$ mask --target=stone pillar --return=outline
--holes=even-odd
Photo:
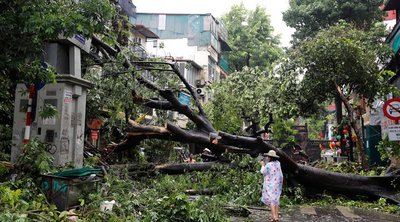
[[[46,48],[45,61],[56,69],[57,74],[56,78],[57,84],[46,84],[42,89],[37,92],[38,97],[36,118],[31,127],[31,138],[37,137],[49,147],[48,153],[54,157],[54,166],[62,166],[73,163],[75,167],[82,167],[83,161],[86,100],[87,89],[93,85],[90,82],[81,78],[81,49],[71,42],[66,40],[54,43],[49,43]],[[21,83],[17,87],[15,99],[13,133],[13,143],[11,161],[16,162],[21,152],[24,129],[23,129],[26,110],[24,110],[24,105],[27,100],[26,95],[20,92],[26,89],[25,84]],[[55,117],[46,119],[42,119],[38,113],[41,108],[45,104],[52,104],[58,111],[59,115]]]

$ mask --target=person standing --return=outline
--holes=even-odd
[[[264,155],[266,157],[260,161],[261,169],[260,171],[263,175],[263,184],[261,201],[268,206],[269,205],[271,209],[271,213],[272,217],[271,216],[270,222],[277,222],[279,219],[279,202],[283,184],[283,176],[281,168],[280,162],[278,161],[279,157],[274,150],[270,150],[269,152]]]

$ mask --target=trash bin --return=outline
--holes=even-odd
[[[40,189],[45,193],[47,200],[51,203],[55,204],[58,210],[62,211],[67,210],[76,206],[79,205],[79,198],[88,194],[92,192],[96,192],[98,187],[98,182],[102,181],[103,175],[101,169],[87,168],[82,168],[78,169],[69,170],[49,175],[41,175]]]

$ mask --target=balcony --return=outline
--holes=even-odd
[[[225,56],[221,56],[219,59],[218,64],[225,72],[228,72],[229,68],[229,64],[227,60],[223,57]]]
[[[397,22],[392,31],[388,36],[385,41],[387,42],[396,55],[400,47],[400,31],[399,33],[400,27],[400,22]]]
[[[132,48],[132,52],[133,52],[135,56],[142,60],[146,59],[147,57],[148,59],[148,54],[145,48],[140,44],[136,43]]]

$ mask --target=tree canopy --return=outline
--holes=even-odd
[[[62,1],[51,1],[39,0],[27,1],[17,0],[15,1],[1,1],[0,4],[2,11],[0,15],[0,40],[2,43],[0,47],[1,52],[0,57],[0,70],[4,73],[9,73],[22,79],[28,78],[26,70],[31,68],[27,59],[32,60],[41,59],[44,48],[44,45],[47,41],[57,39],[60,34],[67,36],[75,34],[82,34],[87,37],[94,33],[105,31],[105,24],[111,20],[112,16],[112,6],[108,0]],[[30,78],[36,78],[31,76]]]
[[[254,123],[261,123],[265,124],[269,121],[270,115],[277,117],[286,119],[291,117],[297,113],[297,109],[294,102],[287,97],[287,93],[295,94],[297,85],[292,79],[286,77],[286,75],[274,75],[273,70],[263,71],[258,68],[251,68],[245,67],[242,71],[231,73],[225,81],[221,83],[216,83],[212,85],[213,93],[213,99],[207,103],[207,109],[210,119],[217,129],[230,132],[240,133],[243,121],[244,120],[250,121]]]
[[[382,42],[384,31],[384,26],[376,26],[367,31],[360,30],[349,24],[342,21],[337,25],[333,26],[321,31],[312,39],[301,42],[289,52],[290,61],[282,67],[290,67],[292,76],[287,76],[298,82],[298,96],[296,100],[301,114],[308,115],[318,112],[320,109],[320,105],[327,101],[332,102],[335,98],[339,98],[343,103],[348,115],[349,123],[355,132],[358,138],[357,146],[362,157],[363,164],[366,164],[362,145],[361,134],[356,123],[355,107],[358,100],[363,99],[370,103],[379,95],[384,95],[389,92],[388,78],[392,77],[390,72],[381,71],[382,64],[391,56],[389,48]],[[284,69],[279,71],[287,71]]]
[[[356,28],[367,29],[373,27],[374,23],[378,21],[381,21],[384,14],[385,13],[378,8],[382,5],[383,0],[355,0],[351,1],[343,0],[289,0],[290,7],[287,11],[283,13],[283,19],[289,27],[295,28],[296,30],[293,36],[295,42],[306,39],[308,37],[314,37],[319,30],[323,29],[335,24],[340,20],[344,20],[349,23],[352,23]]]
[[[54,81],[54,73],[50,70],[46,70],[41,68],[46,41],[57,39],[59,35],[70,36],[74,34],[81,34],[90,38],[92,34],[102,32],[106,29],[106,25],[112,20],[114,11],[113,6],[108,0],[60,1],[34,0],[30,1],[18,0],[12,1],[0,0],[0,6],[1,10],[0,17],[0,82],[0,86],[6,92],[1,94],[2,102],[0,106],[0,121],[4,123],[12,123],[12,114],[15,85],[18,81],[30,82],[38,80],[48,82]]]
[[[264,8],[257,6],[254,11],[247,10],[243,4],[233,6],[229,12],[222,17],[223,22],[228,31],[228,43],[232,50],[228,55],[229,64],[232,71],[241,71],[244,66],[253,67],[258,66],[264,70],[268,67],[281,56],[282,51],[279,47],[279,38],[273,35],[273,29],[269,17],[266,13]]]
[[[299,99],[299,105],[301,113],[308,114],[317,110],[317,107],[321,102],[333,99],[335,95],[342,93],[347,99],[354,94],[372,101],[387,84],[386,80],[383,75],[387,73],[380,71],[381,67],[385,60],[390,57],[389,49],[381,41],[384,31],[382,26],[376,26],[368,32],[360,30],[349,24],[343,22],[318,33],[315,38],[301,43],[296,47],[290,51],[289,55],[291,59],[286,61],[292,65],[284,64],[296,71],[292,77],[300,80],[298,88],[301,92]]]

